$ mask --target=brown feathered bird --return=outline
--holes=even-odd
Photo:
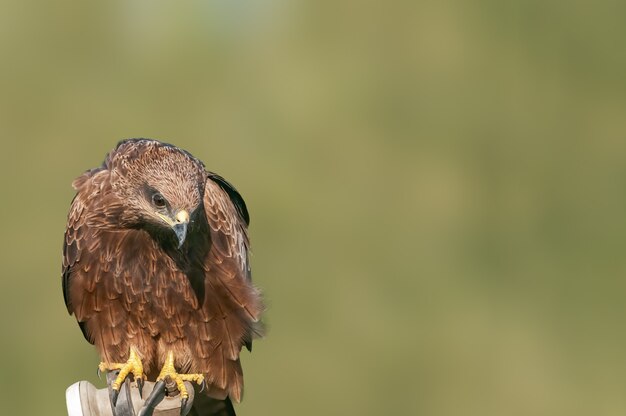
[[[64,243],[62,285],[68,312],[74,314],[86,339],[97,347],[102,359],[100,370],[120,370],[120,374],[113,386],[116,390],[130,373],[137,380],[161,380],[167,377],[180,382],[182,397],[187,397],[181,382],[187,380],[205,384],[208,397],[197,396],[192,414],[215,414],[234,415],[230,399],[239,402],[243,391],[243,377],[239,356],[242,345],[251,350],[252,339],[262,333],[260,321],[263,306],[259,291],[251,283],[249,260],[248,214],[244,201],[235,188],[220,176],[205,170],[203,163],[187,152],[172,145],[149,139],[129,139],[121,142],[108,154],[100,167],[87,171],[72,183],[77,192],[70,209]]]

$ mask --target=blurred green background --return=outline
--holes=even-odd
[[[65,415],[64,388],[83,378],[95,383],[98,358],[64,308],[60,280],[61,243],[75,176],[99,164],[120,138],[153,137],[184,147],[236,185],[246,199],[252,216],[254,281],[266,292],[269,335],[243,356],[247,395],[237,411],[242,415],[617,415],[626,413],[626,214],[626,3],[614,1],[264,1],[227,0],[182,2],[136,1],[78,2],[0,2],[0,169],[2,229],[0,296],[1,414]]]

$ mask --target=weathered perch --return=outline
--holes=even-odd
[[[111,399],[111,384],[118,372],[107,373],[107,388],[98,389],[92,384],[87,381],[78,381],[66,389],[66,400],[68,416],[177,416],[187,414],[193,405],[194,388],[190,383],[186,382],[189,395],[189,399],[181,413],[181,399],[179,394],[174,395],[178,390],[171,391],[171,386],[167,386],[173,397],[166,396],[166,389],[161,382],[154,391],[155,383],[151,382],[144,382],[141,395],[137,384],[127,379],[122,385],[114,409]]]

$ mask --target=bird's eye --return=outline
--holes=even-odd
[[[162,208],[166,206],[166,202],[163,196],[159,193],[155,193],[152,197],[152,201],[155,206],[159,208]]]

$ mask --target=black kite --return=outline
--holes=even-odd
[[[77,192],[69,213],[63,252],[63,292],[68,311],[74,314],[86,339],[96,347],[102,358],[102,370],[122,369],[115,388],[131,373],[136,380],[164,378],[205,382],[208,397],[224,401],[225,414],[234,414],[229,399],[239,402],[243,391],[243,378],[239,355],[242,345],[251,350],[252,339],[261,333],[260,317],[263,307],[259,291],[251,283],[248,258],[249,242],[247,231],[249,216],[241,195],[224,178],[205,170],[203,163],[185,151],[171,145],[148,139],[129,139],[121,142],[109,153],[101,166],[86,172],[72,183]],[[205,414],[196,405],[195,414]]]

